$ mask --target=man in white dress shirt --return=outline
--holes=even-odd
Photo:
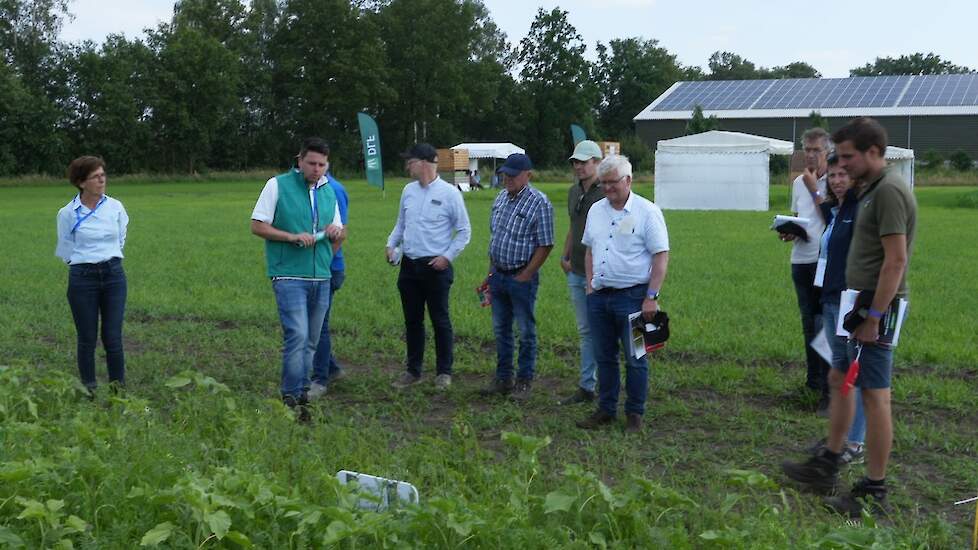
[[[388,239],[386,253],[389,262],[395,264],[400,260],[398,283],[406,329],[406,370],[392,385],[397,388],[412,386],[421,380],[425,339],[424,312],[426,304],[435,333],[436,365],[435,387],[443,391],[450,386],[453,361],[453,334],[449,311],[449,295],[454,276],[453,262],[472,238],[470,223],[461,193],[437,175],[437,151],[429,144],[421,143],[413,146],[402,155],[407,170],[414,180],[406,185],[401,195],[397,221]]]
[[[615,421],[621,383],[618,358],[623,349],[626,363],[626,399],[624,407],[626,415],[626,432],[641,432],[648,384],[648,367],[646,357],[636,359],[630,351],[631,332],[628,318],[629,314],[640,311],[645,319],[651,321],[659,307],[659,296],[667,271],[669,246],[667,230],[662,212],[655,204],[631,191],[632,167],[626,156],[611,155],[605,158],[598,167],[598,176],[606,197],[595,203],[589,211],[582,241],[586,247],[585,260],[587,287],[588,314],[598,373],[599,400],[597,411],[577,423],[579,428],[594,429]]]

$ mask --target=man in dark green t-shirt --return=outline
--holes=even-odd
[[[872,292],[872,301],[866,317],[850,335],[849,361],[858,360],[860,368],[855,382],[861,389],[867,425],[867,476],[855,484],[848,495],[828,498],[826,503],[835,510],[858,519],[865,503],[882,510],[886,500],[885,473],[892,445],[892,428],[890,383],[893,360],[893,347],[880,344],[880,320],[895,298],[907,298],[906,273],[915,232],[916,201],[908,185],[897,175],[886,170],[885,156],[887,137],[885,129],[872,118],[859,117],[835,132],[832,136],[840,164],[857,183],[859,207],[847,260],[846,284],[852,290]],[[831,391],[829,435],[825,450],[804,463],[784,463],[783,468],[788,477],[818,489],[829,490],[838,482],[839,458],[855,408],[853,393],[843,396],[841,391],[847,372],[833,367],[829,377]]]
[[[592,344],[587,312],[585,269],[585,247],[582,243],[588,212],[594,203],[604,198],[604,193],[597,176],[597,168],[602,159],[601,149],[594,141],[584,140],[577,144],[569,160],[573,168],[576,182],[569,188],[567,206],[570,222],[561,258],[561,266],[566,275],[580,339],[580,380],[574,393],[560,401],[561,405],[593,401],[597,385],[595,356]]]

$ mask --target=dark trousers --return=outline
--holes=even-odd
[[[822,326],[820,299],[820,288],[813,285],[817,264],[811,264],[792,264],[792,277],[794,284],[801,317],[806,356],[807,370],[806,386],[813,390],[819,391],[823,395],[828,395],[828,374],[830,365],[819,356],[810,345],[812,341]]]
[[[431,257],[412,259],[405,256],[401,264],[398,284],[405,321],[407,353],[407,371],[419,377],[422,371],[425,343],[424,309],[427,304],[428,314],[435,333],[436,367],[437,374],[451,374],[453,362],[453,332],[449,312],[449,292],[455,275],[451,265],[443,271],[438,271],[429,266]]]
[[[69,278],[67,296],[77,331],[77,359],[81,382],[91,390],[97,386],[95,371],[95,351],[99,329],[99,319],[101,315],[101,340],[106,353],[109,381],[125,384],[125,361],[123,347],[122,330],[127,292],[127,282],[120,258],[115,258],[98,264],[78,264],[69,266]]]

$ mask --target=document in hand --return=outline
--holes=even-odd
[[[872,291],[860,291],[849,289],[842,292],[840,303],[840,311],[836,331],[837,336],[850,337],[850,332],[846,327],[847,322],[852,329],[868,316],[868,311],[872,302],[873,295]],[[895,348],[898,344],[900,333],[909,302],[901,297],[893,300],[883,313],[879,325],[879,337],[877,345]]]
[[[631,328],[631,352],[636,359],[642,357],[648,353],[662,348],[669,337],[669,317],[664,311],[660,310],[653,317],[652,322],[646,322],[640,311],[629,314],[629,324]]]
[[[794,235],[806,242],[809,240],[806,228],[810,222],[808,218],[780,215],[775,215],[771,229],[780,233],[784,233]]]

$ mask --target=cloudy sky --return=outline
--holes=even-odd
[[[847,77],[849,69],[872,61],[876,58],[918,52],[933,52],[958,65],[978,68],[978,41],[974,37],[974,23],[978,18],[978,3],[974,0],[891,1],[881,2],[826,0],[819,2],[775,2],[756,0],[564,0],[560,1],[484,0],[497,24],[514,44],[526,35],[538,7],[548,10],[558,6],[569,13],[569,20],[580,32],[592,57],[595,42],[627,37],[655,38],[684,64],[705,67],[711,53],[718,50],[732,51],[759,65],[770,67],[801,60],[810,63],[826,77]],[[143,35],[143,30],[171,17],[173,0],[72,0],[70,9],[76,18],[64,26],[62,38],[69,41],[90,39],[100,43],[108,33],[122,33],[130,37]]]

